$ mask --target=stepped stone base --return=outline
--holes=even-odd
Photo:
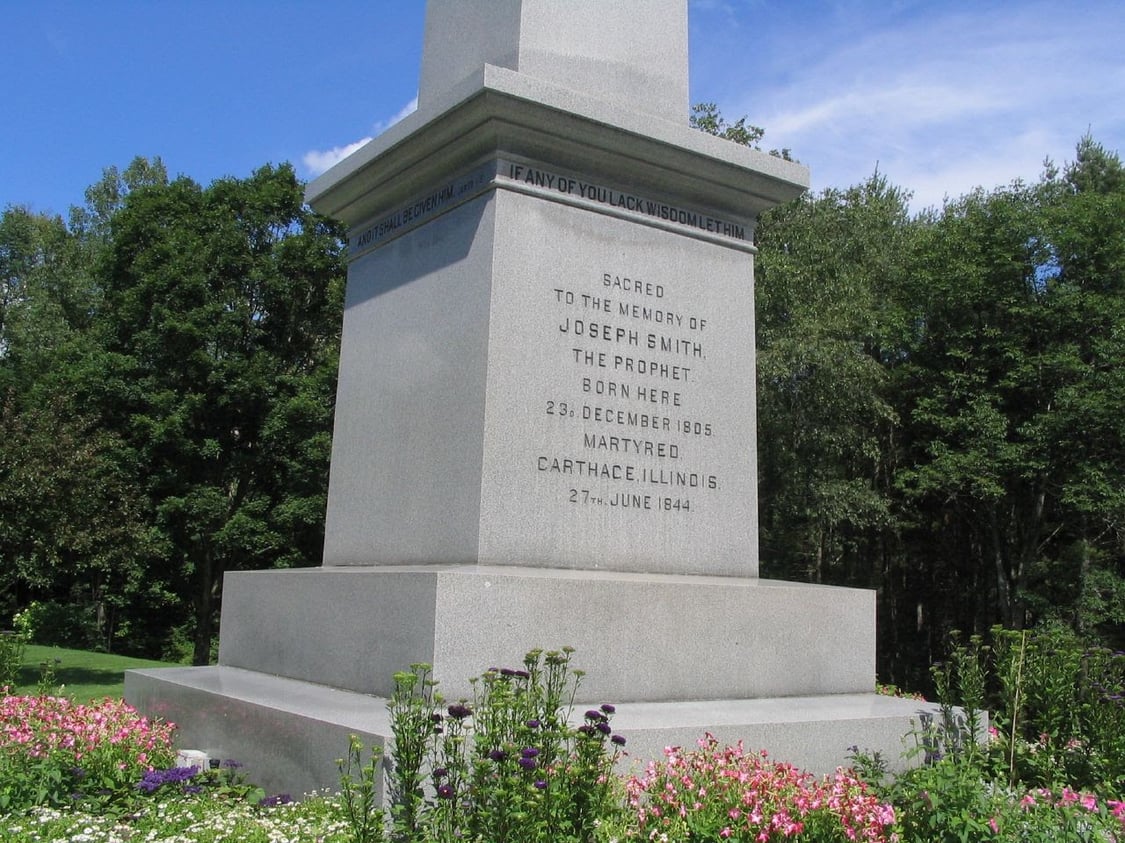
[[[578,709],[606,702],[620,706],[613,725],[628,738],[631,757],[641,763],[660,756],[665,745],[691,746],[708,730],[725,743],[737,741],[813,770],[828,771],[845,762],[850,745],[882,751],[892,764],[902,763],[903,740],[925,704],[874,696],[874,592],[746,578],[465,565],[425,566],[332,567],[228,574],[225,582],[219,666],[131,671],[126,675],[126,698],[144,712],[179,724],[179,745],[247,764],[252,778],[271,790],[295,794],[338,784],[335,760],[346,752],[350,733],[380,746],[390,733],[385,701],[392,691],[394,673],[416,662],[430,663],[445,699],[472,698],[469,679],[492,667],[518,667],[528,648],[576,648],[571,666],[585,670],[577,698]]]
[[[366,744],[382,746],[389,738],[390,726],[385,699],[231,667],[219,666],[128,671],[125,696],[142,710],[176,722],[181,746],[205,751],[212,759],[234,759],[245,765],[247,775],[272,793],[300,794],[339,786],[335,761],[347,751],[349,735],[358,734]],[[629,754],[621,767],[626,771],[660,757],[666,745],[691,746],[708,731],[725,744],[742,740],[747,750],[768,747],[772,759],[789,761],[820,774],[847,763],[850,746],[881,752],[897,770],[908,763],[903,751],[914,743],[910,737],[922,712],[934,713],[935,705],[868,694],[840,694],[782,698],[622,704],[613,718],[614,729],[627,737]]]
[[[518,667],[527,649],[575,647],[574,665],[587,672],[578,693],[581,702],[675,701],[758,698],[870,692],[875,688],[875,592],[747,578],[466,565],[426,566],[346,567],[231,573],[225,577],[219,663],[384,697],[392,693],[394,673],[416,662],[430,663],[446,699],[472,696],[468,680],[492,667]]]

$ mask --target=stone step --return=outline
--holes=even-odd
[[[346,753],[350,734],[356,734],[368,745],[383,746],[391,734],[386,699],[232,667],[217,666],[134,670],[126,672],[126,698],[142,710],[178,724],[177,743],[183,748],[201,750],[213,759],[239,761],[250,779],[272,792],[296,796],[323,788],[337,789],[339,778],[335,761]],[[666,746],[692,747],[708,731],[723,743],[742,741],[747,751],[768,748],[769,756],[821,774],[847,764],[850,746],[881,753],[893,770],[905,767],[921,714],[937,714],[935,704],[868,694],[835,694],[816,696],[620,704],[612,721],[613,729],[626,737],[628,755],[621,770],[640,769],[647,761],[661,757]],[[583,712],[580,706],[573,715],[579,721]]]

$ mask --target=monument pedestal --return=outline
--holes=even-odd
[[[575,647],[574,665],[584,671],[575,712],[608,701],[618,706],[613,728],[628,738],[629,759],[642,763],[672,745],[692,746],[706,731],[823,773],[845,762],[851,745],[879,751],[897,768],[921,712],[935,713],[934,705],[874,695],[874,592],[747,578],[595,572],[556,569],[449,565],[445,566],[345,567],[230,574],[225,584],[220,667],[130,671],[126,678],[126,696],[141,709],[179,724],[181,740],[217,759],[233,758],[247,766],[249,775],[269,790],[297,793],[336,785],[335,759],[345,751],[349,734],[359,734],[367,744],[385,746],[391,735],[386,705],[395,672],[419,661],[432,664],[439,691],[450,701],[473,696],[468,680],[491,667],[518,667],[527,649]]]
[[[493,667],[518,667],[527,649],[574,647],[576,664],[586,672],[577,699],[582,703],[754,698],[868,692],[874,688],[874,592],[746,578],[595,572],[503,566],[412,566],[400,567],[316,569],[229,574],[224,590],[224,626],[219,657],[220,664],[386,697],[393,689],[393,674],[414,662],[430,663],[444,697],[452,701],[473,695],[468,680]]]
[[[844,763],[851,745],[880,751],[895,766],[920,704],[874,696],[874,593],[758,580],[753,240],[759,213],[798,196],[809,185],[806,167],[689,129],[685,0],[430,0],[418,110],[308,186],[310,204],[347,224],[349,262],[323,566],[315,570],[228,573],[224,581],[219,667],[129,672],[125,694],[144,711],[177,721],[182,742],[222,759],[235,757],[263,786],[293,792],[332,785],[350,732],[381,745],[389,734],[385,703],[395,672],[428,661],[447,700],[470,695],[468,680],[491,667],[517,666],[528,649],[575,647],[582,702],[620,704],[614,723],[638,761],[657,756],[667,744],[693,744],[706,730],[817,771]]]
[[[126,674],[126,697],[143,711],[178,724],[181,744],[205,751],[212,759],[240,761],[250,779],[272,793],[302,794],[318,789],[339,787],[336,760],[346,753],[350,735],[358,735],[368,746],[388,746],[391,734],[385,698],[228,666],[132,670]],[[790,761],[812,772],[829,773],[846,762],[850,746],[880,752],[894,770],[905,766],[904,751],[914,747],[911,732],[920,726],[919,713],[936,714],[934,705],[868,693],[809,696],[629,703],[620,705],[613,719],[614,732],[626,736],[628,754],[619,765],[623,773],[661,756],[666,746],[692,747],[708,731],[725,743],[743,742],[747,749],[766,748],[773,759]],[[575,722],[581,721],[583,708],[577,707]],[[581,667],[581,653],[574,654]]]

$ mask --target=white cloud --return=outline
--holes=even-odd
[[[785,3],[739,9],[749,33],[752,20],[760,24],[755,34],[761,49],[735,51],[725,39],[720,50],[698,50],[692,58],[705,64],[701,75],[721,89],[700,92],[699,99],[717,101],[730,120],[748,114],[749,122],[766,128],[765,147],[785,147],[811,168],[814,189],[855,185],[878,169],[900,187],[913,192],[915,211],[982,186],[988,189],[1019,179],[1029,182],[1039,177],[1044,156],[1061,162],[1073,156],[1074,144],[1089,126],[1096,139],[1116,149],[1125,123],[1114,103],[1125,101],[1125,64],[1120,57],[1121,18],[1105,0],[1095,0],[1083,14],[1070,13],[1057,0],[1041,0],[1022,6],[904,4],[896,8],[867,0],[834,5],[835,14],[806,15],[797,28]]]
[[[312,150],[305,153],[302,157],[302,162],[311,177],[318,176],[332,167],[372,140],[373,136],[369,136],[344,146],[334,147],[327,150]]]
[[[372,134],[354,142],[326,150],[311,150],[303,154],[301,161],[310,177],[318,176],[356,151],[392,126],[399,122],[417,109],[417,97],[415,97],[390,118],[378,122],[373,126]]]
[[[386,120],[376,123],[372,133],[377,136],[417,110],[418,104],[418,97],[416,95],[396,113]]]

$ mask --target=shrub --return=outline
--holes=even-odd
[[[1076,791],[1066,785],[1056,791],[1043,788],[1028,790],[1009,787],[988,778],[979,766],[954,758],[946,758],[925,766],[913,769],[897,779],[884,795],[895,803],[902,839],[911,843],[945,843],[949,841],[997,841],[1001,843],[1056,843],[1060,841],[1083,841],[1087,843],[1116,843],[1125,833],[1125,802],[1100,798],[1093,793]]]
[[[94,606],[89,604],[65,603],[50,601],[33,601],[22,611],[16,615],[14,620],[18,630],[24,634],[26,640],[35,644],[87,650],[103,650],[105,644],[97,619],[97,613]]]
[[[25,637],[19,632],[0,632],[0,690],[16,685],[20,668],[22,664],[25,650]]]
[[[475,698],[446,705],[435,689],[428,665],[418,664],[395,676],[395,691],[389,704],[394,742],[388,774],[392,839],[414,843],[424,841],[479,840],[491,843],[592,841],[597,823],[621,809],[612,769],[626,740],[611,730],[612,704],[587,711],[580,725],[572,727],[568,721],[581,673],[570,668],[571,649],[559,651],[528,653],[519,669],[493,669],[474,680]],[[345,808],[356,841],[381,840],[381,826],[372,822],[371,780],[377,757],[362,765],[360,745],[353,739],[347,761],[340,760]]]
[[[1125,653],[1085,645],[1069,631],[1056,628],[1016,631],[994,628],[989,645],[976,636],[965,645],[955,644],[948,662],[935,667],[935,679],[947,721],[953,703],[968,707],[973,739],[957,740],[958,730],[945,725],[945,734],[955,736],[943,749],[979,753],[980,722],[971,720],[975,711],[987,707],[992,710],[993,740],[986,746],[989,774],[1014,787],[1059,789],[1064,786],[1118,794],[1125,790]]]

